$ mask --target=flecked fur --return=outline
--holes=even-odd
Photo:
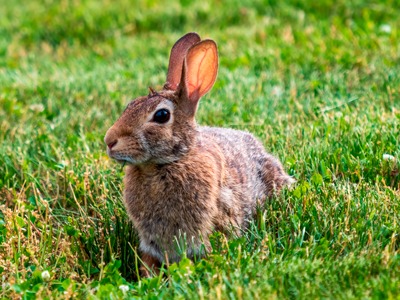
[[[209,88],[200,88],[190,95],[187,86],[193,84],[186,68],[186,56],[189,50],[192,56],[202,55],[213,64],[218,63],[206,52],[213,46],[212,41],[202,42],[196,34],[190,33],[179,40],[174,47],[180,51],[171,52],[169,74],[181,74],[181,79],[168,74],[168,81],[181,83],[178,85],[167,82],[163,90],[137,99],[131,102],[118,120],[108,131],[105,137],[109,156],[117,160],[128,162],[124,183],[125,187],[124,198],[127,211],[139,234],[143,261],[151,267],[159,266],[167,258],[169,262],[179,261],[180,253],[177,249],[177,239],[185,237],[186,251],[187,256],[201,255],[210,248],[208,236],[215,230],[226,232],[234,228],[238,233],[247,226],[255,211],[257,203],[261,204],[271,195],[293,181],[285,172],[280,162],[274,157],[266,152],[260,142],[247,132],[230,129],[197,126],[194,116],[200,97],[210,90],[217,74],[211,74],[208,79],[211,84]],[[159,124],[151,120],[154,112],[162,108],[168,109],[171,113],[171,118],[166,124]],[[202,45],[206,54],[200,54]]]

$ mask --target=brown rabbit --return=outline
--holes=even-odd
[[[203,40],[195,33],[188,33],[176,42],[171,51],[166,85],[158,92],[151,89],[150,95],[137,98],[130,103],[117,121],[106,133],[105,140],[108,155],[115,160],[128,163],[124,183],[125,187],[124,198],[128,213],[139,235],[143,262],[151,268],[158,268],[167,258],[169,262],[179,261],[180,255],[177,249],[177,239],[186,236],[186,256],[191,257],[201,254],[210,248],[209,235],[215,230],[227,232],[234,227],[238,233],[251,220],[258,202],[262,204],[266,198],[294,180],[285,173],[280,162],[274,157],[266,152],[261,144],[250,133],[231,129],[204,127],[196,125],[195,116],[199,99],[211,89],[216,79],[218,66],[218,56],[216,43],[211,40]]]

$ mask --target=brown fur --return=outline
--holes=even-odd
[[[144,263],[151,267],[159,266],[167,254],[169,262],[179,261],[181,252],[177,250],[177,241],[184,239],[187,257],[201,255],[211,247],[208,238],[213,230],[228,231],[233,228],[238,232],[247,226],[253,215],[258,202],[263,203],[265,199],[293,181],[284,171],[280,162],[264,150],[261,144],[249,133],[230,129],[203,127],[197,126],[194,117],[200,97],[209,91],[215,80],[218,65],[215,42],[208,40],[199,43],[199,38],[193,32],[178,40],[171,53],[170,61],[182,62],[183,66],[169,65],[168,80],[163,90],[144,97],[140,97],[130,103],[116,123],[108,130],[105,139],[110,157],[130,163],[126,169],[124,198],[127,211],[139,234]],[[152,121],[153,114],[160,108],[168,109],[171,113],[171,118],[165,125]]]

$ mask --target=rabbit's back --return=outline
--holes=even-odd
[[[247,132],[227,128],[207,127],[199,127],[199,140],[203,143],[216,143],[219,147],[224,155],[226,168],[225,177],[226,187],[222,187],[221,198],[222,202],[229,202],[236,201],[232,205],[240,208],[243,219],[235,223],[242,226],[251,218],[257,203],[263,204],[266,198],[281,189],[281,187],[292,182],[292,178],[287,175],[278,159],[265,151],[263,145],[251,134]]]

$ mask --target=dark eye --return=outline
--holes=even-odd
[[[156,111],[153,118],[153,121],[160,124],[168,122],[170,118],[170,112],[166,109],[161,109],[157,111]]]

